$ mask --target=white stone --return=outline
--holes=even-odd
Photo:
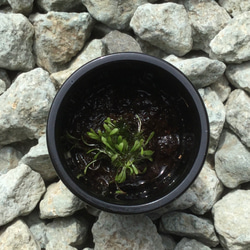
[[[243,145],[236,135],[228,131],[225,131],[222,136],[218,149],[215,155],[215,169],[218,177],[223,183],[226,187],[231,188],[235,188],[239,185],[246,182],[250,182],[250,170],[249,166],[250,158],[250,154],[249,150]]]
[[[168,56],[163,59],[172,64],[180,70],[192,83],[195,87],[197,89],[208,86],[218,80],[223,74],[226,68],[225,64],[217,60],[212,60],[206,57],[198,57],[187,59],[179,58],[172,55]]]
[[[57,183],[53,183],[49,185],[45,194],[39,205],[40,209],[40,217],[41,219],[45,219],[68,216],[73,214],[77,211],[82,209],[85,207],[85,203],[68,190],[66,186],[61,182],[63,181],[58,181]]]
[[[0,49],[0,67],[5,69],[25,71],[30,70],[35,66],[35,61],[32,52],[34,29],[33,27],[27,18],[21,14],[4,14],[0,13],[0,36],[1,40]]]
[[[228,66],[226,72],[226,76],[232,85],[236,87],[244,90],[250,93],[250,62],[246,62],[238,65],[235,64],[234,66],[233,64]]]
[[[229,127],[241,140],[247,147],[250,147],[250,99],[249,95],[247,95],[245,91],[239,89],[235,89],[237,90],[232,91],[227,101],[226,106],[226,122]]]
[[[40,250],[41,248],[39,244],[35,239],[28,227],[23,221],[19,219],[10,224],[6,227],[2,228],[0,231],[0,249],[5,250],[10,250],[14,249],[23,250]]]
[[[56,92],[54,85],[50,79],[48,73],[39,67],[26,73],[20,74],[8,89],[0,97],[0,145],[6,145],[11,143],[28,139],[40,138],[45,131],[47,117],[51,104]]]
[[[219,201],[215,204],[212,210],[216,230],[219,235],[221,245],[223,246],[223,249],[244,250],[249,249],[250,235],[250,190],[235,190],[225,196]]]
[[[205,245],[198,241],[193,239],[184,238],[175,246],[177,247],[173,250],[211,250],[211,248]]]
[[[210,50],[211,48],[210,57],[212,58],[223,61],[227,63],[239,63],[250,60],[250,21],[249,17],[250,15],[250,11],[248,11],[236,16],[218,33],[210,43]]]
[[[225,121],[226,113],[225,108],[223,104],[215,91],[211,90],[211,89],[212,88],[208,87],[204,89],[199,89],[199,92],[204,102],[208,115],[210,130],[210,139],[208,153],[211,154],[215,153],[219,140]]]
[[[100,250],[107,249],[111,250],[120,249],[131,249],[156,250],[162,250],[164,249],[160,235],[158,234],[155,226],[149,218],[144,215],[121,215],[101,212],[97,221],[93,224],[92,230],[95,246],[94,250]]]
[[[164,51],[169,54],[174,54],[178,56],[182,56],[189,52],[192,48],[192,31],[191,26],[189,22],[188,15],[184,7],[181,5],[173,3],[153,4],[148,3],[138,7],[130,23],[131,27],[137,36],[155,46],[158,47]]]
[[[230,93],[231,93],[231,86],[230,86],[228,81],[226,77],[224,76],[221,77],[213,83],[210,86],[211,89],[216,92],[216,93],[220,99],[223,104],[227,99],[228,98]]]
[[[62,69],[65,65],[68,62],[82,49],[86,41],[89,37],[91,33],[94,23],[93,18],[87,13],[77,13],[55,12],[51,11],[46,14],[37,13],[29,17],[34,27],[35,31],[34,50],[36,57],[36,62],[39,66],[44,68],[51,73],[55,72]]]
[[[225,8],[228,13],[233,16],[235,16],[247,11],[250,11],[250,4],[249,0],[219,0],[219,4],[224,8]]]
[[[27,154],[22,157],[21,162],[29,166],[35,171],[39,173],[45,181],[49,181],[54,179],[58,176],[51,162],[48,152],[46,141],[46,136],[45,134],[40,137],[37,145],[33,146]]]
[[[13,12],[22,13],[26,15],[30,14],[31,10],[32,12],[33,4],[34,0],[7,0],[11,7],[13,11]]]
[[[27,215],[33,210],[39,201],[41,197],[45,191],[45,186],[40,174],[33,171],[27,165],[21,164],[14,169],[10,170],[5,174],[0,176],[0,194],[1,192],[0,201],[0,225],[6,224],[19,216]]]

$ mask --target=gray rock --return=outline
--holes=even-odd
[[[221,245],[223,246],[223,249],[244,250],[249,249],[250,235],[250,190],[237,190],[230,193],[225,196],[219,201],[215,204],[212,210],[216,230],[219,235]]]
[[[34,209],[41,197],[45,191],[45,186],[40,174],[33,171],[27,165],[21,164],[14,169],[10,170],[5,174],[0,176],[0,191],[1,195],[0,200],[0,211],[2,211],[0,214],[0,225],[3,225],[11,221],[19,216],[27,215]]]
[[[199,89],[199,92],[204,102],[208,114],[210,129],[210,139],[208,153],[211,154],[215,153],[219,140],[225,121],[226,114],[224,105],[223,104],[215,91],[214,91],[210,89],[212,88],[208,87],[204,89]]]
[[[0,249],[4,249],[6,250],[10,249],[36,250],[40,250],[41,248],[30,231],[28,227],[21,219],[15,221],[6,227],[2,228],[0,232]]]
[[[34,50],[36,57],[36,63],[47,70],[51,73],[55,72],[64,68],[66,63],[70,61],[83,47],[86,41],[89,37],[94,24],[93,18],[87,13],[77,13],[55,12],[51,11],[46,14],[41,14],[37,13],[29,17],[33,24],[35,31]]]
[[[231,88],[227,79],[225,76],[222,76],[216,81],[212,84],[210,86],[211,90],[215,91],[218,96],[220,99],[223,104],[227,99],[228,98],[231,91]]]
[[[9,88],[0,97],[0,145],[6,145],[18,141],[29,139],[39,138],[44,133],[48,112],[56,92],[53,84],[49,77],[49,73],[40,68],[37,68],[29,72],[20,74]]]
[[[225,131],[222,136],[218,149],[215,155],[215,169],[218,177],[223,183],[226,187],[231,188],[235,188],[242,183],[249,182],[250,180],[250,170],[249,166],[250,158],[250,154],[249,150],[243,145],[236,135],[228,131]]]
[[[185,74],[186,76],[192,83],[195,87],[197,89],[207,86],[213,83],[219,79],[223,74],[226,68],[225,64],[219,61],[210,59],[205,57],[197,57],[188,59],[184,59],[176,57],[172,55],[171,56],[165,57],[164,60],[165,60],[172,64]]]
[[[7,0],[0,0],[0,6],[8,4]]]
[[[232,85],[236,87],[244,90],[250,93],[250,62],[246,62],[239,65],[229,65],[227,68],[226,72],[226,76]]]
[[[171,235],[164,235],[162,234],[160,235],[161,237],[164,248],[164,250],[174,250],[176,246],[176,242],[175,241]]]
[[[245,92],[245,91],[239,89],[235,89],[237,90],[232,91],[227,101],[226,106],[226,120],[227,124],[232,131],[236,134],[247,147],[250,147],[250,98]]]
[[[9,146],[7,146],[0,149],[0,175],[7,173],[9,170],[14,168],[17,167],[18,164],[23,155],[22,154],[22,153],[18,151],[14,148]]]
[[[63,218],[58,218],[53,220],[53,222],[47,224],[46,227],[46,236],[49,242],[49,246],[55,246],[55,242],[59,242],[59,245],[69,245],[73,247],[76,247],[82,245],[87,239],[87,234],[89,226],[87,221],[82,218],[80,220],[73,217],[67,217]],[[63,248],[55,248],[58,249],[65,249]]]
[[[144,215],[121,215],[101,212],[97,222],[93,225],[92,230],[95,246],[94,250],[100,250],[107,249],[111,250],[118,249],[129,249],[160,250],[164,249],[160,236],[157,232],[156,227],[150,219]]]
[[[84,10],[84,6],[82,4],[81,0],[36,0],[36,4],[43,10],[47,12],[52,11],[71,12],[78,11],[82,11]]]
[[[40,174],[45,181],[49,181],[55,179],[57,176],[56,172],[51,162],[48,152],[46,141],[46,136],[45,134],[40,138],[39,139],[38,144],[31,148],[29,152],[25,155],[23,157],[20,162],[23,163],[27,165]]]
[[[188,19],[188,15],[184,7],[181,5],[173,3],[153,4],[148,3],[138,7],[133,16],[130,23],[131,28],[132,28],[137,36],[155,46],[158,47],[164,51],[169,54],[174,54],[179,56],[183,56],[192,49],[192,31],[191,26]]]
[[[69,244],[68,246],[67,244],[57,240],[53,240],[55,241],[49,241],[49,242],[46,246],[46,250],[77,250],[77,248],[73,247],[72,248]]]
[[[39,205],[40,209],[40,218],[43,219],[61,217],[69,216],[73,214],[77,211],[80,210],[85,207],[85,203],[82,201],[67,189],[65,185],[60,180],[59,182],[49,185],[45,194]]]
[[[35,210],[34,211],[24,218],[24,220],[35,239],[39,244],[41,248],[45,248],[48,242],[48,240],[46,236],[46,221],[42,221],[39,217],[39,213]]]
[[[13,12],[20,13],[27,15],[32,11],[33,7],[33,1],[35,0],[7,0],[12,9]]]
[[[0,13],[0,32],[1,36],[0,59],[0,67],[5,69],[25,71],[30,70],[35,66],[35,61],[32,52],[34,29],[33,27],[27,18],[21,14],[4,14]]]
[[[89,13],[97,20],[105,24],[113,29],[124,30],[128,29],[129,27],[129,23],[137,7],[145,3],[150,2],[147,0],[129,0],[125,1],[109,0],[82,0],[83,5],[87,8]]]
[[[86,45],[82,52],[72,61],[67,69],[54,73],[50,76],[52,80],[57,86],[61,86],[71,74],[83,65],[90,61],[94,59],[102,56],[106,54],[105,46],[104,45],[102,41],[98,39],[93,39],[90,43]]]
[[[200,218],[194,215],[181,212],[171,212],[162,216],[160,222],[160,232],[164,233],[168,233],[195,239],[209,246],[214,246],[218,245],[219,241],[216,235],[213,224],[210,220],[204,218]]]
[[[198,241],[193,239],[183,238],[176,246],[175,250],[210,250],[212,249],[202,243]]]
[[[116,30],[112,31],[103,38],[102,40],[105,45],[107,49],[107,52],[108,54],[120,52],[142,52],[140,47],[136,40],[131,36],[127,34],[126,34]]]
[[[198,177],[193,184],[192,184],[190,188],[195,194],[197,198],[195,199],[193,204],[190,208],[193,213],[198,214],[204,214],[209,211],[221,196],[223,191],[223,186],[221,182],[219,180],[215,172],[208,163],[206,161]]]
[[[249,20],[250,10],[234,17],[215,37],[210,43],[211,52],[209,57],[216,59],[229,63],[239,63],[250,60],[250,18]]]
[[[197,2],[198,3],[192,5],[192,9],[188,11],[190,21],[193,29],[193,49],[202,50],[208,53],[210,51],[209,44],[218,32],[224,28],[227,23],[231,20],[231,18],[224,8],[220,7],[215,1],[207,2]]]
[[[235,16],[247,11],[250,11],[250,2],[247,0],[219,0],[219,4],[224,8],[226,9],[226,10],[230,15]]]

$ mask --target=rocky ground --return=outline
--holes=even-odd
[[[197,249],[201,250],[216,249],[245,250],[250,249],[250,62],[250,0],[177,0],[173,1],[139,0],[0,0],[0,249],[66,249],[86,249],[102,250],[107,249],[180,250]],[[133,51],[146,53],[163,59],[171,63],[184,72],[198,90],[204,101],[208,112],[211,132],[208,157],[198,178],[184,194],[166,207],[148,215],[125,216],[101,212],[86,205],[71,193],[57,177],[49,158],[46,145],[45,134],[46,120],[51,103],[59,87],[70,74],[83,64],[99,56],[120,51]]]

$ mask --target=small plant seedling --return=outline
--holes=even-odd
[[[117,169],[115,179],[114,181],[117,183],[123,183],[126,179],[128,175],[136,175],[144,173],[146,171],[146,167],[142,172],[137,168],[137,164],[145,160],[153,161],[152,156],[154,152],[151,150],[146,150],[145,148],[154,135],[152,131],[146,141],[144,138],[143,132],[141,128],[141,120],[137,114],[138,125],[136,133],[131,134],[128,127],[123,120],[115,121],[114,119],[113,122],[109,116],[104,122],[103,125],[103,131],[99,130],[96,132],[92,129],[87,133],[88,137],[97,142],[94,146],[88,143],[82,138],[83,142],[90,147],[94,147],[88,151],[87,154],[93,154],[93,160],[87,164],[84,170],[84,174],[86,174],[88,167],[97,161],[105,157],[110,159],[112,165]]]

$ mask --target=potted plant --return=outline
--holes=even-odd
[[[199,95],[193,86],[183,74],[169,63],[151,56],[139,53],[117,53],[98,58],[84,65],[69,77],[58,92],[52,104],[48,119],[47,130],[47,140],[49,153],[53,164],[59,176],[66,186],[76,195],[89,204],[105,211],[128,214],[149,212],[167,204],[184,192],[192,183],[202,168],[207,152],[209,133],[208,119],[204,105]]]

